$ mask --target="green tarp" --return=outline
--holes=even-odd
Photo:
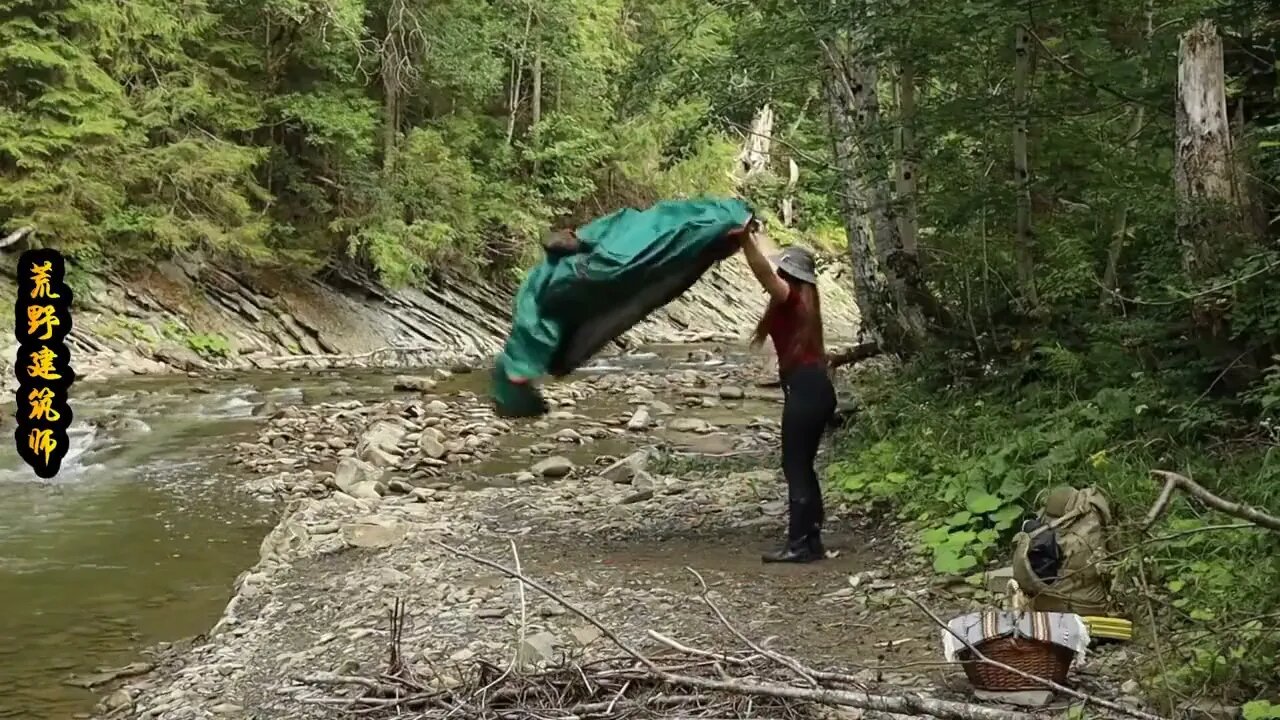
[[[748,205],[737,198],[664,201],[644,210],[623,209],[593,221],[575,231],[579,247],[570,251],[551,251],[527,276],[515,296],[512,328],[494,369],[492,394],[500,414],[508,416],[531,416],[547,410],[534,382],[546,374],[561,377],[568,374],[655,309],[666,304],[686,290],[715,263],[731,255],[737,246],[726,234],[745,225],[753,215]]]

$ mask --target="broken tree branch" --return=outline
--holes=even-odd
[[[652,661],[633,648],[597,619],[568,601],[551,589],[519,572],[436,540],[429,541],[449,552],[498,571],[540,592],[592,625],[618,647],[650,670],[657,671],[657,668]]]
[[[1145,525],[1149,526],[1164,512],[1171,501],[1174,490],[1179,489],[1208,506],[1223,513],[1255,524],[1273,531],[1280,532],[1280,518],[1253,507],[1221,498],[1183,475],[1169,471],[1151,470],[1153,477],[1163,479],[1165,483],[1156,502],[1146,516]]]
[[[17,243],[30,234],[34,232],[34,228],[30,226],[24,226],[11,233],[0,241],[0,249],[8,247]]]
[[[435,351],[441,349],[437,346],[418,345],[414,346],[384,346],[366,352],[355,354],[340,354],[332,353],[284,355],[270,356],[259,360],[273,362],[306,361],[310,360],[343,361],[351,361],[369,358],[386,353],[414,353]]]
[[[877,342],[863,342],[838,351],[834,351],[828,354],[828,366],[833,369],[878,356],[884,352]]]
[[[752,641],[744,634],[731,624],[715,603],[709,597],[710,589],[702,576],[697,571],[690,567],[686,567],[687,571],[694,575],[701,587],[701,599],[715,615],[722,625],[752,650],[783,666],[801,678],[809,685],[815,687],[820,686],[811,671],[793,659],[765,648]]]
[[[928,715],[945,720],[1034,720],[1029,714],[934,698],[908,692],[897,695],[873,695],[864,691],[840,690],[823,687],[803,688],[764,682],[733,679],[713,679],[672,672],[663,669],[631,647],[600,621],[541,583],[504,566],[433,539],[428,541],[449,552],[505,574],[540,592],[600,630],[612,642],[644,667],[636,670],[643,677],[660,680],[675,686],[766,698],[796,700],[907,715]],[[1142,720],[1162,720],[1152,716]]]

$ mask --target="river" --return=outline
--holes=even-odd
[[[98,696],[66,680],[137,661],[142,648],[203,633],[213,624],[228,600],[233,579],[255,562],[260,542],[273,523],[274,506],[239,490],[240,468],[234,462],[235,443],[252,438],[261,420],[254,411],[264,405],[313,404],[336,396],[369,400],[391,393],[392,372],[354,371],[245,375],[216,379],[175,376],[76,384],[73,388],[72,450],[55,480],[42,481],[21,463],[11,440],[0,445],[0,489],[5,499],[0,516],[0,719],[63,720],[88,714]],[[486,373],[461,375],[440,391],[485,392]],[[636,354],[621,365],[649,365],[689,351],[688,347]],[[593,371],[619,369],[602,362]],[[12,419],[12,400],[4,412]]]

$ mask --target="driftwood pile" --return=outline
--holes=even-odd
[[[659,654],[643,655],[596,619],[544,585],[522,574],[513,542],[514,570],[436,541],[439,547],[519,580],[523,635],[526,588],[533,588],[591,624],[621,652],[616,657],[537,668],[521,667],[516,656],[504,666],[485,661],[474,662],[467,670],[447,675],[429,667],[423,675],[404,661],[400,645],[405,613],[399,601],[392,611],[388,670],[375,678],[314,674],[295,679],[329,693],[310,702],[339,707],[357,716],[411,720],[479,719],[508,720],[612,720],[624,718],[848,718],[933,717],[948,720],[1033,720],[1034,714],[928,696],[909,689],[869,687],[862,678],[843,672],[813,668],[799,660],[752,641],[731,624],[709,596],[704,582],[702,600],[727,631],[744,646],[740,652],[721,652],[691,646],[650,629],[648,637],[664,650]],[[1045,685],[1089,706],[1095,714],[1159,720],[1154,716],[1044,681]],[[977,652],[978,661],[992,662]],[[921,607],[939,625],[938,618]]]

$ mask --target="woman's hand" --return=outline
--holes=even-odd
[[[741,248],[748,242],[752,242],[761,230],[761,225],[758,219],[752,217],[747,223],[740,227],[735,228],[726,233],[727,237]]]

